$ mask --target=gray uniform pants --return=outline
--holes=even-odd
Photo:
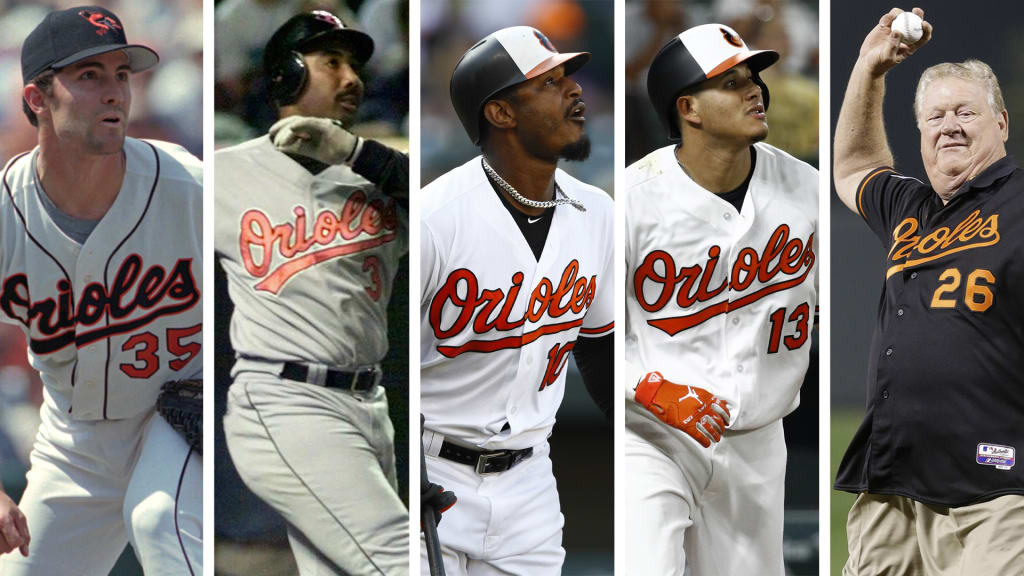
[[[301,575],[408,575],[408,511],[397,495],[393,435],[384,389],[379,386],[369,393],[355,393],[287,380],[262,372],[243,372],[237,375],[229,393],[224,426],[229,451],[243,481],[253,492],[279,512],[288,523],[290,543]]]

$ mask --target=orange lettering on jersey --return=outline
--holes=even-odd
[[[376,199],[369,201],[363,192],[357,191],[351,194],[337,214],[327,210],[320,211],[313,220],[312,230],[307,231],[307,214],[302,206],[294,207],[295,223],[273,224],[267,214],[257,209],[248,210],[242,215],[239,236],[241,259],[246,270],[256,278],[263,278],[254,288],[276,294],[291,277],[321,262],[365,251],[392,241],[397,237],[398,220],[395,201]],[[272,269],[274,252],[286,260]],[[371,238],[355,241],[361,234]]]
[[[720,258],[721,248],[715,244],[709,248],[707,259],[702,263],[677,268],[671,255],[661,250],[652,251],[643,260],[633,275],[634,292],[641,307],[647,312],[654,313],[662,311],[675,293],[677,306],[682,309],[689,309],[699,304],[708,303],[728,288],[735,292],[746,291],[756,280],[765,286],[731,301],[727,299],[711,304],[689,314],[648,320],[648,324],[672,336],[722,313],[748,305],[770,294],[798,286],[808,277],[815,261],[812,233],[805,241],[798,237],[790,237],[790,227],[784,223],[774,231],[760,251],[747,246],[738,252],[729,277],[712,288],[713,277]],[[652,302],[646,298],[644,289],[651,284],[658,288]],[[774,282],[780,275],[788,278]]]
[[[909,217],[904,219],[893,229],[893,243],[888,255],[891,264],[886,273],[887,279],[896,273],[911,267],[936,260],[960,251],[994,245],[999,242],[998,221],[998,213],[983,218],[979,210],[975,210],[953,228],[940,226],[922,238],[918,233],[920,226],[917,218]]]
[[[579,275],[579,262],[573,259],[563,271],[557,283],[545,277],[540,280],[531,292],[523,317],[516,320],[509,318],[525,277],[523,272],[513,273],[509,290],[495,289],[481,289],[474,273],[464,268],[453,271],[432,299],[429,311],[429,322],[438,341],[452,338],[460,334],[471,325],[475,334],[512,331],[521,327],[527,322],[538,323],[545,318],[557,319],[570,312],[577,315],[590,308],[596,292],[596,275],[589,278]],[[438,351],[445,356],[451,358],[466,352],[488,352],[524,346],[544,335],[566,331],[582,325],[583,318],[544,325],[523,334],[491,340],[471,340],[459,346],[438,346]],[[447,306],[453,306],[458,313],[449,327],[442,326],[442,314]]]

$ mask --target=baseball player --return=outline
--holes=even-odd
[[[922,38],[909,44],[891,26],[901,10],[893,9],[867,34],[852,72],[836,129],[834,172],[839,199],[863,218],[885,247],[885,277],[869,359],[866,414],[839,467],[835,488],[858,494],[847,521],[849,556],[843,575],[919,573],[940,576],[974,574],[1019,574],[1024,563],[1024,472],[1015,463],[1015,451],[1024,445],[1024,309],[1020,287],[1024,285],[1024,173],[1006,153],[1008,116],[997,78],[989,66],[977,60],[939,64],[926,69],[919,80],[914,105],[927,183],[897,171],[887,143],[882,114],[885,75],[930,40],[933,27],[924,21]]]
[[[407,157],[376,142],[357,137],[346,130],[364,96],[359,71],[373,53],[373,39],[327,12],[317,11],[292,17],[276,31],[265,47],[264,65],[281,119],[263,136],[216,153],[215,246],[228,279],[229,294],[235,306],[230,333],[236,356],[224,425],[229,452],[245,484],[286,519],[290,544],[301,574],[408,574],[408,511],[398,496],[392,428],[379,363],[388,349],[386,311],[400,259],[407,251],[408,171]]]
[[[750,50],[733,28],[719,24],[706,24],[686,30],[668,42],[653,59],[647,78],[648,97],[675,144],[656,150],[626,169],[626,359],[628,367],[625,440],[628,574],[683,574],[686,567],[693,576],[753,574],[783,576],[782,540],[786,449],[781,418],[795,409],[808,364],[817,295],[817,242],[818,186],[816,169],[761,141],[768,135],[769,90],[758,74],[779,59],[778,52]]]
[[[202,172],[200,162],[176,144],[125,138],[131,100],[130,75],[156,66],[159,56],[148,47],[128,43],[119,17],[101,7],[83,6],[50,13],[25,39],[21,54],[24,111],[38,132],[38,147],[12,159],[3,169],[0,223],[0,320],[21,326],[28,341],[30,359],[45,384],[40,427],[31,456],[26,489],[17,507],[0,492],[0,554],[0,573],[9,576],[48,574],[107,574],[129,541],[146,574],[202,574],[202,457],[154,410],[162,383],[202,376]]]
[[[559,574],[565,553],[561,544],[563,522],[547,444],[563,394],[569,351],[575,356],[589,391],[609,416],[612,408],[613,308],[613,205],[607,194],[557,169],[558,159],[583,160],[589,151],[581,88],[570,76],[589,60],[589,53],[559,53],[542,32],[523,25],[495,31],[468,50],[453,70],[450,87],[453,105],[470,139],[483,153],[434,181],[422,190],[421,281],[421,408],[425,416],[423,441],[430,479],[454,490],[459,502],[447,512],[438,530],[447,574]]]

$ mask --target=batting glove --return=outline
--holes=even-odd
[[[421,508],[432,507],[435,511],[435,516],[439,525],[443,513],[456,504],[457,498],[453,492],[444,490],[442,486],[429,481],[423,488],[421,492]]]
[[[704,447],[709,447],[711,443],[720,441],[722,433],[729,422],[730,414],[725,402],[702,388],[675,384],[664,379],[659,372],[651,372],[644,377],[636,388],[635,401],[647,409],[665,423],[688,434]]]
[[[315,117],[289,116],[278,121],[270,129],[269,136],[275,147],[282,152],[304,156],[329,165],[345,164],[351,165],[357,156],[363,140],[346,130],[340,121]]]

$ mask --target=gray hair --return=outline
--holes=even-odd
[[[922,100],[930,84],[935,80],[952,77],[976,83],[986,90],[990,107],[995,115],[999,115],[1005,110],[1005,106],[1001,90],[997,79],[990,66],[976,59],[969,59],[961,63],[943,63],[935,65],[926,69],[919,79],[916,91],[914,104],[915,118],[920,128],[920,121]]]

